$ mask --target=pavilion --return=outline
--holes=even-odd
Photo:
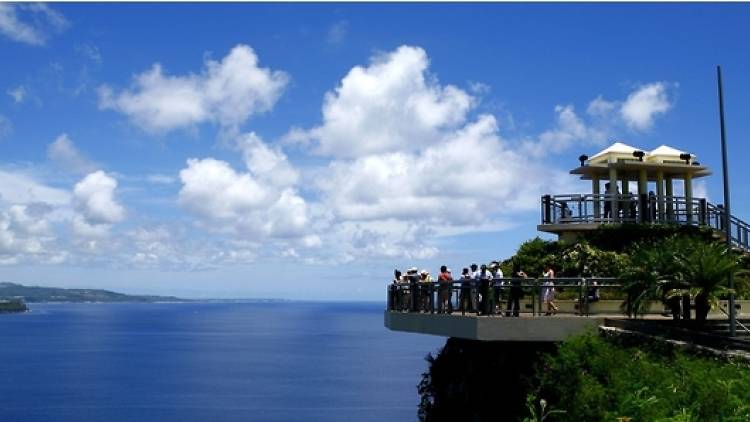
[[[574,238],[584,231],[595,229],[604,223],[649,223],[658,222],[688,224],[712,224],[709,220],[721,214],[721,206],[717,207],[707,203],[705,198],[696,198],[693,194],[693,180],[710,175],[711,171],[697,161],[695,155],[666,145],[662,145],[650,151],[633,147],[619,141],[590,157],[583,155],[579,157],[580,165],[569,172],[583,180],[591,180],[591,194],[548,195],[542,196],[542,223],[537,227],[541,231],[558,234],[562,238]],[[682,196],[675,196],[675,188],[682,192]]]

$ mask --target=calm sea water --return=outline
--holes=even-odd
[[[299,303],[193,303],[185,304],[31,304],[32,313],[0,315],[0,419],[4,421],[408,421],[416,420],[418,398],[415,387],[426,367],[424,356],[442,346],[443,338],[390,332],[383,327],[383,304]]]

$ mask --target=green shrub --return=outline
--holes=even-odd
[[[593,334],[588,334],[571,338],[560,345],[558,352],[545,355],[539,367],[536,387],[529,397],[545,398],[551,408],[566,411],[549,416],[549,421],[614,421],[618,418],[630,418],[634,421],[750,421],[750,366],[746,363],[729,362],[688,355],[678,352],[668,353],[649,350],[647,346],[629,347],[614,344]]]

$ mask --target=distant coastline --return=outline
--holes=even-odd
[[[123,303],[127,302],[134,303],[148,303],[167,302],[171,303],[192,302],[192,300],[179,298],[172,296],[138,295],[131,295],[98,289],[72,289],[32,286],[25,286],[20,284],[5,282],[0,282],[0,300],[12,301],[17,298],[22,299],[21,303],[70,303]]]

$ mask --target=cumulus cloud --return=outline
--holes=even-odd
[[[56,138],[47,148],[47,157],[54,162],[67,171],[80,174],[87,174],[96,170],[97,165],[85,156],[77,149],[72,141],[67,134],[63,133]]]
[[[559,105],[555,107],[556,122],[554,128],[543,132],[537,138],[524,143],[524,150],[528,153],[536,157],[542,157],[549,154],[562,152],[577,144],[602,144],[606,139],[606,131],[599,127],[587,125],[575,111],[574,107],[571,105],[562,106]]]
[[[51,33],[63,32],[69,25],[63,15],[44,4],[22,4],[0,3],[0,33],[15,41],[33,45],[44,45],[51,34]]]
[[[417,153],[399,152],[370,155],[349,161],[333,161],[318,179],[317,184],[323,194],[323,202],[340,218],[348,221],[397,219],[402,221],[427,222],[434,226],[453,226],[484,223],[491,218],[507,218],[515,212],[537,208],[539,195],[551,187],[550,180],[562,180],[561,173],[534,163],[518,152],[508,147],[498,135],[496,121],[493,116],[485,115],[448,136],[445,142],[428,147]]]
[[[117,181],[103,171],[99,170],[89,174],[76,184],[73,191],[74,204],[76,209],[80,214],[82,218],[78,220],[79,225],[84,223],[89,225],[98,226],[105,226],[121,222],[125,216],[125,209],[116,200],[114,196],[117,185]]]
[[[13,205],[7,210],[0,213],[0,263],[10,264],[18,262],[18,260],[26,255],[34,255],[44,252],[45,235],[48,230],[48,224],[43,217],[45,212],[34,212],[32,205]]]
[[[638,130],[649,130],[653,125],[655,117],[668,111],[672,106],[668,97],[666,84],[661,82],[656,82],[642,86],[630,94],[620,108],[620,112],[627,125],[632,128]]]
[[[355,157],[369,154],[418,148],[438,141],[443,130],[454,128],[463,123],[474,101],[472,96],[452,85],[442,86],[427,72],[429,61],[425,51],[417,47],[403,46],[394,51],[374,57],[368,67],[357,66],[351,69],[335,90],[327,93],[324,99],[322,124],[308,131],[306,135],[316,142],[316,153],[338,157]],[[298,132],[295,137],[300,138]]]
[[[284,153],[278,148],[271,148],[259,137],[254,133],[249,133],[238,137],[237,144],[242,152],[245,163],[248,169],[258,178],[263,182],[276,186],[290,186],[296,184],[299,178],[298,172],[292,167]]]
[[[260,67],[257,55],[251,47],[246,45],[236,45],[222,61],[206,60],[201,74],[175,75],[166,75],[160,64],[154,64],[151,69],[135,76],[133,87],[117,92],[105,84],[99,88],[99,105],[101,109],[110,109],[124,114],[137,126],[151,133],[162,133],[181,128],[189,128],[201,123],[210,122],[216,123],[225,128],[235,129],[253,115],[270,110],[279,98],[288,82],[287,73]]]
[[[285,155],[279,150],[268,147],[254,134],[240,136],[238,143],[243,152],[247,171],[235,171],[228,162],[210,158],[188,160],[187,165],[180,173],[180,179],[183,185],[179,193],[179,203],[187,210],[197,215],[212,229],[252,239],[296,237],[304,236],[308,220],[308,209],[306,201],[298,194],[294,185],[297,180],[297,173],[289,164]]]

